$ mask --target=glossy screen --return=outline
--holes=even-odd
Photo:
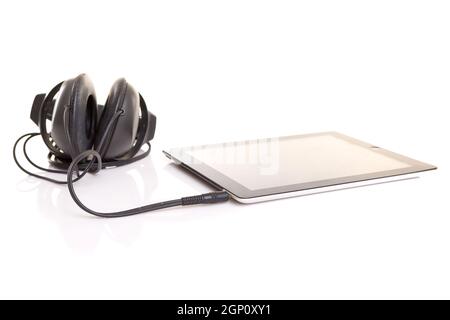
[[[369,174],[411,167],[408,163],[401,161],[377,151],[376,147],[364,146],[360,145],[331,134],[321,134],[323,135],[299,136],[259,140],[199,147],[184,150],[193,160],[201,162],[242,185],[250,190],[262,189],[341,178],[359,175]]]

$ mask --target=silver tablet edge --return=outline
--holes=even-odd
[[[399,181],[409,180],[419,178],[423,172],[417,172],[413,173],[388,177],[372,179],[371,180],[359,181],[336,185],[331,186],[327,186],[310,189],[289,192],[276,194],[270,194],[262,196],[247,198],[240,198],[235,195],[230,193],[231,197],[237,201],[241,203],[248,204],[268,201],[280,199],[310,195],[329,192],[349,189],[392,182]]]

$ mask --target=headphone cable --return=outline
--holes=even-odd
[[[200,204],[210,204],[228,201],[230,197],[226,191],[219,191],[192,196],[166,201],[155,203],[121,211],[111,212],[99,212],[91,209],[84,205],[75,192],[74,183],[80,180],[87,172],[97,173],[102,169],[106,167],[103,163],[100,154],[94,150],[88,150],[83,152],[73,159],[67,171],[44,168],[38,165],[31,160],[26,150],[26,146],[30,139],[41,133],[27,133],[18,138],[15,143],[13,149],[13,157],[16,164],[21,170],[31,176],[58,184],[67,184],[71,196],[74,201],[81,209],[94,216],[106,218],[113,218],[124,217],[162,209],[171,207]],[[58,180],[54,179],[31,172],[22,166],[16,156],[16,151],[18,143],[26,137],[23,147],[23,152],[28,162],[35,167],[46,172],[53,173],[68,175],[66,181]],[[81,173],[79,165],[82,160],[92,157]],[[97,165],[93,165],[96,160]],[[73,177],[76,172],[76,178]]]

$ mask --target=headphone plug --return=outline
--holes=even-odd
[[[229,194],[225,191],[221,191],[217,192],[207,193],[195,196],[185,197],[181,198],[182,205],[208,204],[223,202],[225,202],[229,200],[230,199]]]

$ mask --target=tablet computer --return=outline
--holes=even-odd
[[[179,165],[205,180],[217,188],[225,190],[237,201],[247,203],[256,202],[327,191],[409,178],[420,172],[436,169],[436,167],[352,138],[336,132],[319,133],[205,145],[171,149],[163,153]]]

